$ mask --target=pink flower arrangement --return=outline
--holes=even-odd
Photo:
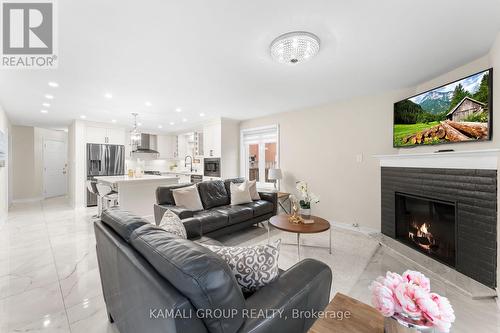
[[[447,298],[438,295],[430,292],[430,280],[420,272],[407,270],[401,275],[391,272],[387,272],[385,277],[381,276],[371,283],[370,289],[372,293],[372,305],[379,310],[382,315],[386,317],[397,316],[400,318],[407,318],[422,325],[434,328],[443,333],[448,333],[455,318],[453,309]]]

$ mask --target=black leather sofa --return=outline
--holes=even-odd
[[[198,211],[191,211],[181,207],[175,206],[175,202],[171,190],[193,185],[191,184],[171,185],[158,187],[156,194],[156,198],[157,202],[154,206],[154,213],[156,224],[159,224],[166,210],[169,209],[181,218],[187,230],[202,236],[216,237],[225,234],[230,233],[267,220],[271,217],[277,214],[277,193],[269,192],[259,192],[261,199],[247,204],[230,206],[230,182],[239,183],[245,180],[242,178],[208,181],[201,182],[196,185],[198,189],[204,210]]]
[[[329,299],[332,277],[331,269],[321,262],[311,259],[302,260],[287,271],[281,271],[279,278],[251,295],[244,295],[225,261],[210,250],[191,240],[180,239],[141,218],[117,209],[110,209],[103,212],[101,220],[94,223],[96,237],[98,261],[104,297],[110,321],[115,323],[121,333],[147,332],[152,333],[244,333],[248,332],[257,333],[306,333],[315,319],[305,315],[300,316],[301,311],[319,311],[324,309]],[[201,241],[212,242],[206,238],[200,238]]]

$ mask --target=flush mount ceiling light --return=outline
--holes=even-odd
[[[308,32],[298,31],[296,32],[290,32],[277,37],[271,44],[270,49],[272,58],[278,62],[288,64],[295,64],[307,61],[318,53],[320,48],[320,41],[318,37]]]

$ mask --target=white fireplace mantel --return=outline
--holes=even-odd
[[[434,153],[417,153],[382,155],[374,155],[375,158],[379,159],[381,167],[408,167],[431,168],[475,169],[480,169],[497,170],[500,151],[500,149],[486,149],[484,150],[462,151],[458,151]]]

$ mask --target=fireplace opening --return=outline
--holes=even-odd
[[[453,202],[445,201],[396,192],[396,239],[412,247],[429,256],[450,266],[455,267],[456,261],[456,204]]]

